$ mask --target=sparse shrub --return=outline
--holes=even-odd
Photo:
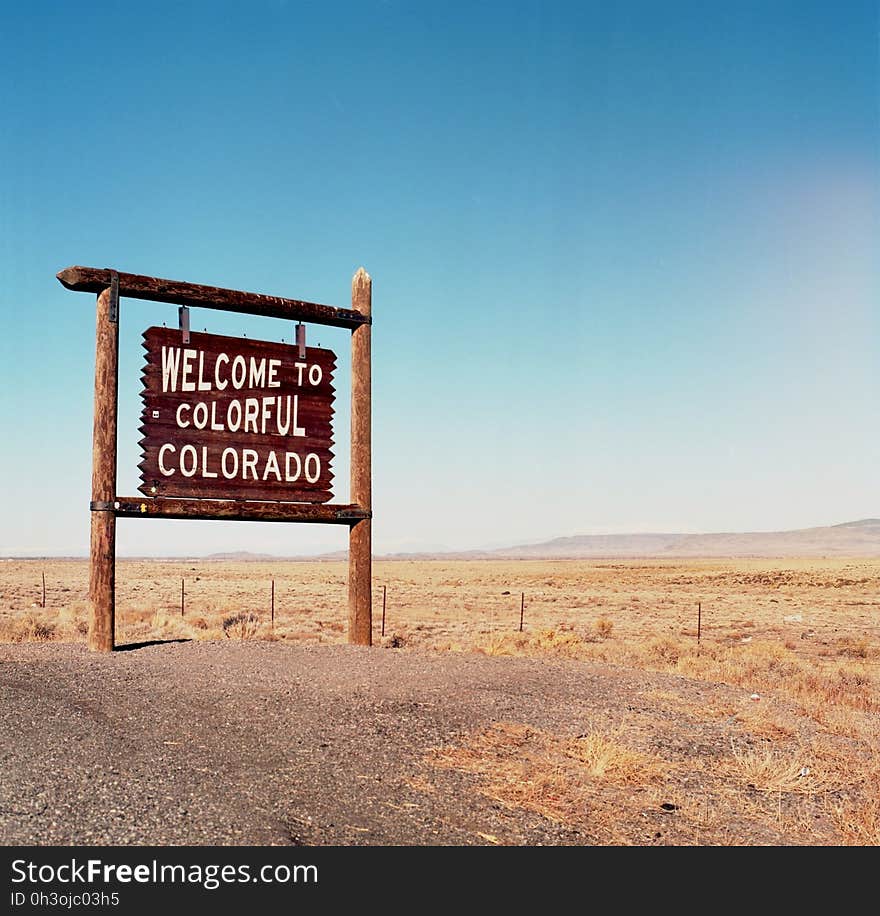
[[[782,642],[769,642],[753,643],[743,647],[736,656],[736,663],[744,679],[757,676],[770,677],[777,682],[790,678],[794,679],[803,673],[803,664]]]
[[[54,638],[55,632],[55,625],[34,619],[30,623],[28,629],[28,638],[33,641],[48,641]]]
[[[681,646],[675,639],[665,636],[654,638],[648,645],[648,651],[651,658],[656,662],[671,665],[675,665],[679,660],[681,653]]]
[[[860,658],[864,659],[869,658],[872,653],[872,649],[870,641],[864,635],[857,638],[845,637],[839,640],[837,654],[855,658]]]
[[[196,617],[190,621],[191,625],[196,628],[201,630],[205,630],[208,628],[208,624],[206,620],[202,617]]]
[[[225,637],[230,638],[248,639],[254,637],[257,631],[259,624],[259,618],[252,612],[241,612],[225,617],[222,623],[222,627]]]
[[[594,628],[599,639],[604,640],[610,638],[613,630],[613,621],[603,616],[596,619],[594,623]]]
[[[854,802],[846,800],[838,804],[832,811],[833,817],[846,845],[863,846],[880,846],[880,802],[876,797],[864,802]]]

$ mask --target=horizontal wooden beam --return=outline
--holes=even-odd
[[[243,501],[207,499],[118,497],[112,504],[92,504],[92,511],[111,511],[118,517],[181,519],[298,522],[352,525],[371,517],[371,512],[353,504],[316,504],[263,501]]]
[[[119,272],[119,295],[132,298],[300,321],[352,329],[371,322],[371,317],[355,310],[285,298]],[[110,286],[112,271],[107,269],[73,266],[60,271],[56,277],[66,288],[75,291],[98,293]]]

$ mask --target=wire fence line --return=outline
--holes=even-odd
[[[672,623],[701,637],[750,627],[830,635],[858,631],[867,634],[880,633],[880,600],[827,600],[805,609],[803,598],[780,597],[778,591],[721,596],[715,601],[680,594],[675,586],[656,594],[634,594],[618,588],[613,594],[598,590],[575,593],[563,589],[487,588],[468,589],[465,584],[417,586],[411,583],[373,582],[374,625],[383,635],[397,628],[416,625],[465,624],[488,632],[505,631],[527,632],[536,627],[585,624],[600,617],[610,618],[617,630],[633,630],[659,623]],[[147,587],[136,584],[120,587],[116,605],[120,616],[145,605],[158,606],[183,617],[248,609],[274,624],[304,615],[326,615],[328,619],[347,614],[347,583],[344,575],[307,583],[272,576],[264,581],[252,577],[227,579],[191,566],[189,576],[155,578]],[[29,607],[52,611],[69,605],[72,599],[86,602],[88,597],[40,572]],[[734,597],[752,606],[754,620],[741,620],[747,609],[726,606]]]

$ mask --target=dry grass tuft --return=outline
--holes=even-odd
[[[500,656],[544,656],[548,655],[571,658],[585,658],[587,651],[587,642],[574,631],[549,628],[530,633],[491,634],[483,643],[477,645],[477,650],[487,655]]]
[[[756,747],[734,748],[731,760],[725,762],[724,769],[732,776],[758,791],[762,792],[815,793],[819,787],[814,765],[807,764],[811,759],[808,752],[802,751],[781,750],[768,741],[763,741]]]
[[[857,637],[847,636],[838,639],[837,654],[854,658],[866,659],[878,656],[878,650],[866,636],[862,635]]]
[[[763,703],[757,703],[745,707],[736,715],[748,732],[757,738],[774,741],[788,740],[795,736],[796,730],[791,716]]]
[[[840,834],[844,845],[863,846],[880,846],[880,800],[875,796],[867,801],[860,803],[846,802],[839,805],[833,810],[833,819]]]
[[[251,612],[240,612],[223,618],[222,629],[224,634],[227,638],[250,639],[256,636],[259,626],[259,619],[257,615]]]
[[[56,636],[56,625],[31,613],[26,615],[22,618],[4,621],[0,629],[0,641],[16,643],[29,642],[44,642],[53,640]]]
[[[668,769],[668,765],[661,762],[659,758],[646,755],[623,745],[616,734],[595,731],[570,740],[563,745],[562,750],[566,755],[583,764],[587,775],[594,779],[606,779],[623,784],[639,784],[652,781]]]
[[[433,766],[461,771],[479,777],[478,792],[507,807],[528,809],[558,822],[571,823],[582,819],[588,807],[595,809],[601,803],[603,791],[624,787],[630,791],[653,785],[669,770],[669,765],[661,759],[632,749],[623,744],[616,735],[605,732],[593,732],[574,738],[563,738],[541,730],[518,724],[496,723],[491,727],[466,737],[461,745],[437,749],[427,758]],[[614,790],[615,804],[624,804]],[[597,824],[601,819],[598,815],[593,819]]]

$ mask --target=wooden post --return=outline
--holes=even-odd
[[[697,635],[697,639],[699,643],[701,636],[701,602],[698,602],[698,618]]]
[[[181,600],[180,598],[181,616],[184,617],[185,615],[185,580],[183,577],[181,580]]]
[[[382,619],[381,626],[381,636],[384,637],[385,635],[386,613],[386,607],[387,585],[383,585]]]
[[[274,577],[271,581],[271,607],[270,611],[271,617],[271,626],[274,631],[275,609],[275,582]]]
[[[519,627],[519,632],[523,632],[524,614],[524,591],[521,594],[521,607]]]
[[[351,410],[351,474],[350,501],[366,510],[371,510],[371,330],[370,324],[362,324],[352,329]],[[349,613],[348,642],[368,646],[372,643],[371,545],[371,519],[367,518],[356,522],[350,526],[349,555]],[[352,309],[366,316],[371,316],[371,278],[361,266],[352,279]]]
[[[42,594],[41,606],[44,610],[46,606],[46,593],[45,574],[46,573],[42,572]]]
[[[118,301],[111,302],[111,289],[104,289],[97,298],[95,382],[94,403],[91,530],[90,537],[90,589],[91,615],[88,638],[89,648],[94,651],[112,651],[114,647],[115,601],[115,546],[116,518],[112,507],[116,494],[117,451],[118,335]]]

